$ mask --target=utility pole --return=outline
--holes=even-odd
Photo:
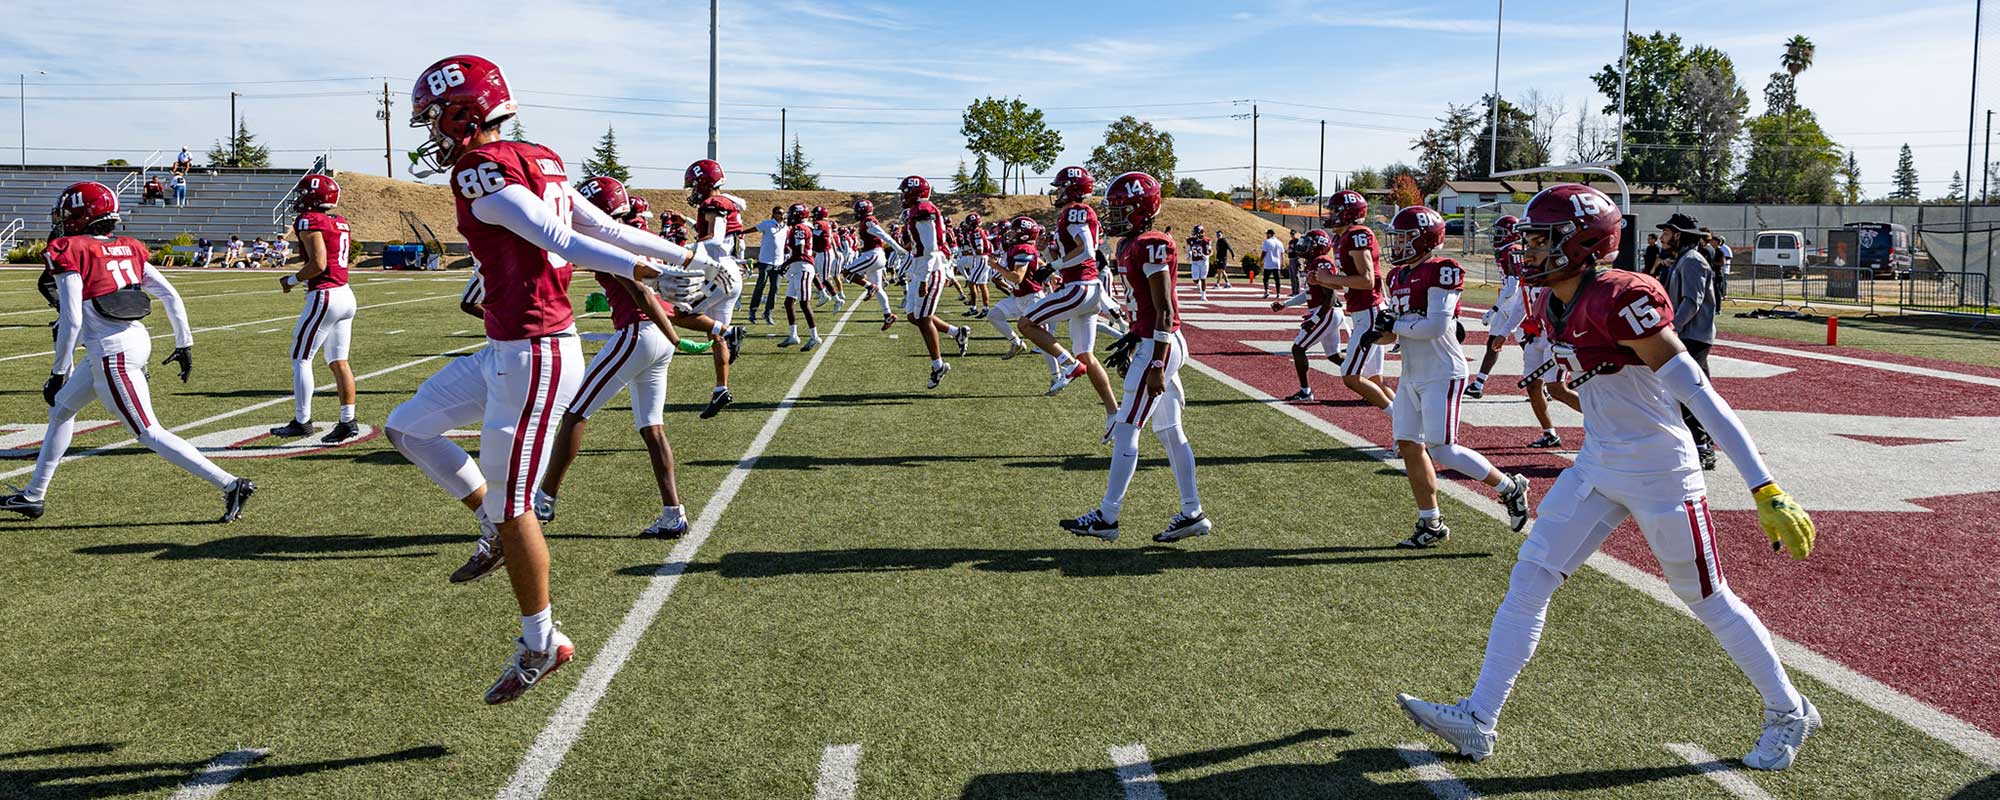
[[[20,99],[19,105],[20,113],[20,165],[26,167],[25,148],[25,73],[20,73],[19,83]]]
[[[717,41],[717,0],[710,0],[710,36],[708,130],[707,158],[713,160],[717,158],[717,74],[718,64]]]
[[[1253,213],[1259,209],[1258,163],[1258,112],[1257,105],[1253,104],[1251,118],[1253,130],[1253,158],[1251,178],[1252,202],[1251,210]]]
[[[1994,110],[1989,109],[1986,113],[1984,153],[1982,157],[1982,181],[1981,204],[1991,203],[1988,187],[1988,180],[1992,172],[1991,149],[1991,132]],[[1969,178],[1966,189],[1969,193]]]
[[[1496,33],[1494,82],[1489,111],[1491,122],[1488,176],[1498,171],[1497,166],[1498,124],[1499,81],[1501,65],[1501,49],[1502,39],[1501,35],[1504,17],[1504,0],[1498,0],[1498,10],[1496,14]]]
[[[1326,202],[1327,194],[1324,190],[1324,163],[1326,120],[1320,120],[1320,146],[1318,172],[1315,186],[1321,218],[1326,216]]]
[[[788,109],[781,108],[781,140],[780,145],[779,172],[780,176],[784,176],[788,158],[787,115]]]
[[[391,136],[392,103],[388,81],[383,83],[383,93],[380,101],[381,107],[377,112],[377,118],[383,121],[384,138],[385,177],[394,178],[393,167]]]
[[[1971,85],[1968,119],[1966,167],[1967,180],[1961,205],[1961,269],[1965,268],[1969,254],[1971,193],[1969,189],[1973,152],[1974,123],[1977,117],[1977,83],[1979,67],[1979,48],[1980,30],[1983,14],[1983,0],[1977,0],[1975,7],[1974,41],[1972,50]]]
[[[230,95],[230,122],[228,136],[231,142],[230,147],[230,166],[234,167],[239,165],[237,147],[238,138],[237,133],[237,108],[236,101],[239,93],[232,91]]]

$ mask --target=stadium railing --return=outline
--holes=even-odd
[[[1877,309],[1878,294],[1886,294],[1891,301],[1896,297],[1895,280],[1874,280],[1873,269],[1848,267],[1811,266],[1804,269],[1802,274],[1792,281],[1779,280],[1781,304],[1784,293],[1783,286],[1787,283],[1795,283],[1800,312],[1829,311],[1836,315],[1843,311],[1860,310],[1863,317],[1879,316]]]

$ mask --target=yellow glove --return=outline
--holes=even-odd
[[[1754,492],[1760,526],[1771,541],[1774,551],[1787,550],[1794,560],[1804,560],[1810,555],[1816,532],[1812,520],[1800,505],[1774,483],[1769,483]]]

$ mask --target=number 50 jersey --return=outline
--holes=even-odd
[[[1619,342],[1649,338],[1672,328],[1672,306],[1658,280],[1645,274],[1621,270],[1586,272],[1571,303],[1565,304],[1544,292],[1535,315],[1544,320],[1556,360],[1573,375],[1593,375],[1577,388],[1584,417],[1585,439],[1575,464],[1610,479],[1622,476],[1637,480],[1675,472],[1700,474],[1693,443],[1673,397],[1637,353]]]

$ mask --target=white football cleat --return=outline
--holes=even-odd
[[[1784,770],[1793,764],[1804,741],[1822,727],[1822,718],[1814,705],[1802,696],[1800,709],[1787,713],[1766,710],[1764,726],[1754,749],[1743,758],[1744,765],[1759,770]]]
[[[1087,366],[1080,361],[1076,361],[1070,369],[1059,375],[1052,382],[1050,388],[1045,392],[1045,396],[1052,396],[1058,393],[1077,378],[1083,376],[1087,371]]]
[[[483,700],[490,705],[502,704],[517,698],[531,689],[542,679],[573,659],[575,650],[573,643],[559,631],[551,629],[548,649],[541,651],[529,651],[522,639],[516,638],[516,650],[503,673],[487,691]]]
[[[780,347],[789,347],[798,345],[800,343],[800,339],[794,334],[788,336],[777,345]]]
[[[1400,692],[1396,698],[1398,704],[1409,718],[1420,728],[1438,736],[1454,747],[1459,754],[1475,762],[1482,761],[1492,755],[1497,738],[1497,731],[1479,722],[1462,700],[1457,705],[1444,705],[1423,700]]]
[[[1524,475],[1517,473],[1509,476],[1509,482],[1514,491],[1500,491],[1500,498],[1507,512],[1509,528],[1518,534],[1526,525],[1530,517],[1529,500],[1530,482]]]

